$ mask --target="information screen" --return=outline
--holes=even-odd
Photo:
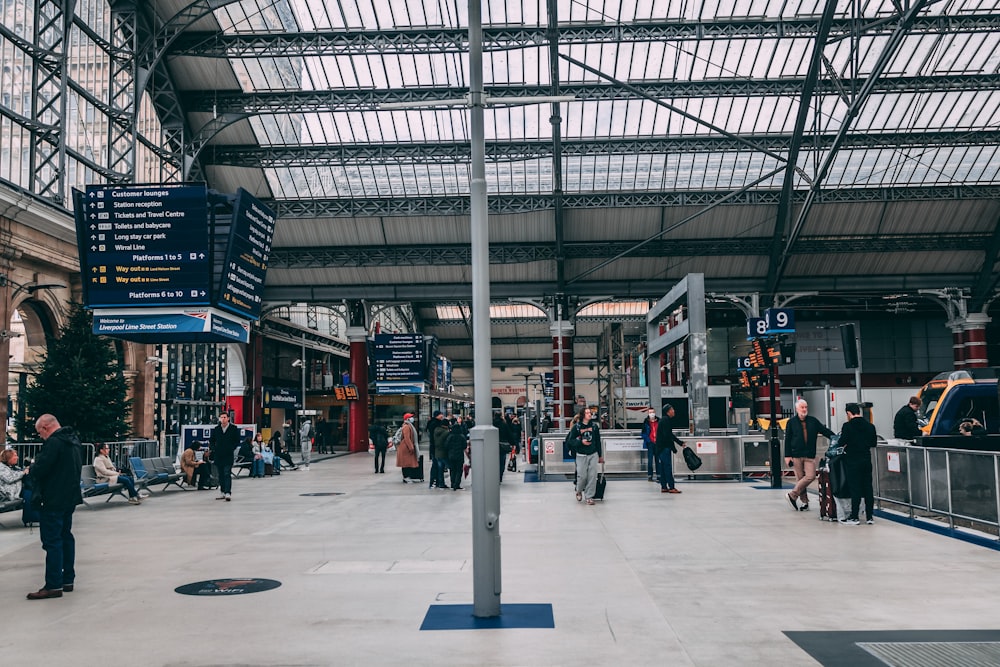
[[[424,378],[424,334],[375,334],[371,362],[375,382],[422,382]]]
[[[266,273],[276,221],[275,213],[243,189],[239,189],[236,196],[229,241],[216,304],[220,308],[257,320],[260,314]]]
[[[90,185],[76,200],[77,232],[85,301],[87,307],[206,305],[210,303],[210,260],[207,218],[207,187],[203,184],[170,184],[126,186]]]

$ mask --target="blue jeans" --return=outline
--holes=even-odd
[[[40,514],[40,535],[42,546],[46,553],[45,566],[45,588],[51,590],[62,589],[64,584],[73,584],[75,580],[75,539],[71,532],[74,509],[66,511],[52,511],[43,509]]]
[[[659,462],[655,454],[655,444],[651,443],[647,445],[647,476],[651,478],[655,478],[659,471]]]
[[[130,499],[138,496],[135,488],[133,479],[126,475],[119,475],[117,478],[117,483],[121,484],[125,487],[128,492]]]
[[[676,486],[673,474],[672,459],[673,454],[669,448],[665,448],[659,455],[659,475],[661,488],[666,489],[672,489]]]
[[[444,478],[445,470],[449,468],[448,458],[432,458],[431,481],[429,485],[432,487],[436,485],[441,488],[446,488]]]
[[[263,459],[254,459],[251,466],[251,476],[262,477],[264,476],[265,466]]]

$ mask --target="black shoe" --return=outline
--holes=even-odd
[[[62,589],[47,589],[43,587],[36,592],[29,593],[26,597],[29,600],[36,600],[62,597],[63,593]]]
[[[74,588],[74,584],[64,584],[62,588],[63,592],[73,592]]]

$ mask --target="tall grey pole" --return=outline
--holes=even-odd
[[[474,386],[477,425],[471,432],[472,466],[473,562],[474,594],[473,613],[474,617],[495,617],[500,615],[501,573],[499,471],[499,433],[492,425],[490,306],[488,218],[485,161],[484,107],[481,0],[469,0],[469,70],[470,84],[471,184],[470,194],[471,216],[472,322],[473,326]]]
[[[306,346],[303,341],[301,348],[301,367],[302,413],[298,422],[300,445],[303,460],[306,461],[309,459],[305,456],[305,443],[301,435],[301,426],[305,419],[306,401]]]

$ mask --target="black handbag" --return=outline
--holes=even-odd
[[[684,447],[682,451],[685,462],[687,466],[692,472],[695,471],[702,466],[702,459],[689,447]]]

